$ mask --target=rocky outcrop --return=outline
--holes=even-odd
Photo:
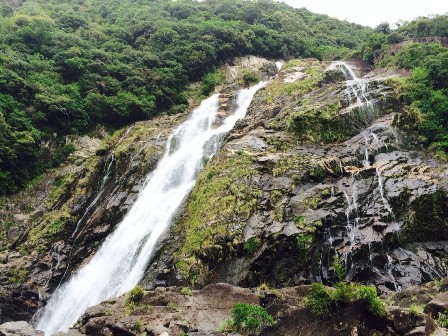
[[[165,143],[173,128],[185,119],[189,111],[181,114],[162,116],[149,121],[137,123],[111,134],[100,126],[88,135],[67,137],[66,142],[76,149],[66,164],[33,182],[27,190],[8,198],[0,198],[0,234],[3,238],[0,242],[1,253],[0,276],[0,321],[29,320],[45,302],[56,286],[68,279],[79,266],[87,262],[107,236],[121,220],[138,195],[139,191],[145,183],[147,175],[154,169],[165,148]],[[220,88],[223,92],[221,101],[223,114],[232,112],[235,92],[244,84],[241,77],[246,66],[263,78],[273,75],[275,64],[269,65],[265,59],[249,57],[233,60],[227,72],[232,74],[225,86]],[[159,253],[155,255],[161,258],[160,267],[153,263],[147,271],[158,274],[150,279],[153,285],[168,285],[174,276],[163,266],[172,263],[172,255]],[[176,240],[168,233],[167,238],[171,243],[160,245],[164,250],[176,248]]]
[[[276,288],[319,281],[330,284],[335,278],[333,266],[335,262],[344,264],[346,280],[375,284],[382,292],[402,290],[447,275],[446,201],[448,188],[446,183],[447,167],[420,149],[412,133],[412,119],[400,106],[393,89],[393,77],[369,73],[361,82],[364,96],[359,101],[353,93],[353,82],[346,82],[332,72],[328,74],[328,64],[312,59],[290,62],[277,78],[255,97],[247,116],[229,136],[224,148],[205,168],[174,231],[183,246],[174,253],[174,264],[168,265],[187,283],[195,279],[195,286],[221,281],[243,286],[256,286],[264,282]],[[353,63],[361,72],[369,68]]]
[[[44,333],[40,331],[36,331],[29,323],[23,321],[19,321],[17,322],[10,322],[0,325],[0,335],[5,336],[44,336]]]
[[[144,293],[143,298],[135,302],[130,302],[127,296],[112,299],[89,309],[79,320],[75,328],[65,335],[140,335],[204,335],[237,335],[236,330],[232,323],[232,306],[243,303],[263,306],[275,320],[275,324],[262,330],[260,335],[279,336],[299,336],[362,335],[366,336],[383,335],[446,335],[446,331],[438,326],[431,316],[402,305],[404,301],[412,301],[416,291],[436,294],[443,289],[438,283],[431,283],[422,287],[417,287],[402,292],[399,297],[393,296],[385,300],[391,304],[386,317],[379,317],[369,313],[365,302],[361,300],[339,305],[336,310],[323,317],[315,316],[306,305],[306,297],[309,291],[309,286],[301,286],[278,289],[270,289],[265,286],[251,289],[236,287],[226,284],[219,283],[210,285],[201,290],[192,290],[187,287],[182,288],[178,287],[159,288]]]

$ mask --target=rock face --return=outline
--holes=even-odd
[[[420,149],[414,137],[412,116],[402,109],[394,93],[393,79],[372,73],[357,82],[352,79],[347,81],[334,73],[338,65],[331,66],[312,59],[291,63],[255,97],[247,116],[229,136],[224,148],[204,169],[174,232],[180,237],[182,248],[174,252],[176,272],[185,280],[198,279],[199,285],[220,281],[242,286],[256,286],[264,282],[276,288],[319,281],[330,283],[335,280],[334,262],[344,264],[346,280],[375,284],[382,292],[402,290],[447,275],[447,167]],[[369,69],[352,63],[361,71]]]
[[[221,88],[220,115],[232,114],[236,90],[242,86],[241,72],[248,68],[259,73],[261,79],[271,78],[270,83],[256,95],[247,115],[228,136],[222,150],[206,164],[192,193],[170,229],[159,243],[141,284],[148,290],[156,288],[131,313],[122,298],[111,300],[89,310],[80,321],[78,332],[94,335],[131,335],[141,331],[151,335],[188,332],[192,335],[220,335],[219,326],[229,318],[229,308],[236,302],[261,303],[279,320],[276,327],[263,331],[263,335],[368,335],[375,330],[391,330],[402,335],[425,335],[436,328],[432,319],[444,306],[444,297],[416,286],[448,276],[448,198],[447,165],[438,161],[420,147],[415,132],[414,116],[402,108],[394,90],[394,79],[388,74],[377,74],[360,62],[348,63],[363,79],[358,79],[339,63],[330,64],[311,59],[289,62],[277,77],[275,65],[255,56],[234,61],[227,69],[228,82]],[[166,138],[186,114],[137,123],[109,138],[101,128],[87,137],[67,138],[78,149],[64,167],[51,172],[28,190],[14,197],[0,199],[1,240],[0,289],[1,321],[30,320],[55,288],[91,257],[134,202],[148,174],[156,165],[163,151]],[[337,279],[335,269],[343,268],[346,281],[375,284],[383,295],[402,290],[391,311],[392,320],[371,320],[361,301],[349,305],[330,320],[318,321],[303,305],[307,284],[317,281],[330,285]],[[410,311],[410,290],[426,306],[426,315],[415,317]],[[280,295],[268,295],[264,302],[252,289],[262,284],[280,289]],[[182,294],[180,288],[187,285],[197,289],[191,296]]]
[[[67,137],[66,141],[74,146],[76,150],[64,166],[54,170],[33,183],[28,190],[9,198],[0,198],[0,247],[3,251],[0,256],[0,321],[30,320],[39,308],[44,305],[54,288],[70,277],[73,272],[93,255],[107,236],[121,220],[136,198],[148,175],[156,166],[164,151],[167,138],[175,127],[187,117],[189,110],[182,114],[162,116],[149,121],[136,123],[109,136],[105,129],[100,127],[87,136]],[[242,85],[242,71],[247,67],[264,78],[272,75],[272,64],[262,58],[251,57],[234,60],[228,71],[231,75],[222,90],[222,113],[232,112],[234,94]],[[154,282],[158,285],[167,285],[173,276],[162,267],[172,262],[170,254],[160,254],[162,269],[153,265],[148,269],[161,274]],[[171,243],[163,244],[163,248],[174,248],[177,240],[168,234],[167,238]]]
[[[155,166],[164,149],[165,141],[170,132],[170,128],[177,124],[185,116],[162,117],[148,122],[137,123],[111,137],[106,137],[104,131],[100,129],[90,136],[67,138],[67,142],[72,143],[76,149],[65,166],[51,172],[32,188],[12,197],[0,199],[0,216],[2,224],[0,232],[3,238],[0,242],[2,248],[0,270],[0,287],[1,322],[20,319],[29,320],[55,287],[64,280],[83,262],[87,261],[100,245],[102,241],[120,220],[137,196],[140,187],[144,184],[146,176]]]

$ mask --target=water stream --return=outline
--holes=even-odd
[[[89,263],[76,272],[69,281],[57,289],[49,301],[42,316],[37,325],[37,329],[44,331],[47,336],[59,331],[66,331],[85,311],[88,307],[95,305],[108,298],[120,295],[133,288],[141,279],[154,250],[155,244],[169,226],[173,217],[190,192],[205,161],[213,156],[221,144],[223,135],[234,127],[236,121],[244,116],[256,91],[267,83],[263,82],[251,88],[241,90],[237,97],[237,110],[218,126],[214,124],[217,115],[219,94],[216,94],[203,101],[199,107],[192,113],[191,117],[178,127],[168,139],[164,155],[157,167],[149,176],[136,201],[125,217],[112,234],[108,237]]]

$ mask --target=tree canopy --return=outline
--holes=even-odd
[[[0,194],[13,192],[50,166],[59,164],[42,149],[42,144],[50,139],[58,139],[62,151],[63,142],[61,136],[65,134],[85,132],[95,124],[102,123],[118,127],[133,121],[150,118],[165,111],[182,109],[186,103],[185,85],[209,77],[215,68],[232,57],[251,54],[274,58],[310,57],[325,58],[340,57],[353,48],[359,47],[371,30],[367,28],[268,0],[251,1],[235,0],[208,0],[201,2],[190,0],[167,1],[160,0],[26,0],[2,2],[0,22],[0,142]]]

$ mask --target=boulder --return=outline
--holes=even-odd
[[[8,322],[1,325],[0,326],[0,336],[44,336],[44,332],[36,330],[27,322],[23,321],[19,321],[15,322]]]
[[[448,309],[448,292],[445,292],[438,295],[425,306],[424,312],[434,317],[438,317],[438,314],[446,312]]]

